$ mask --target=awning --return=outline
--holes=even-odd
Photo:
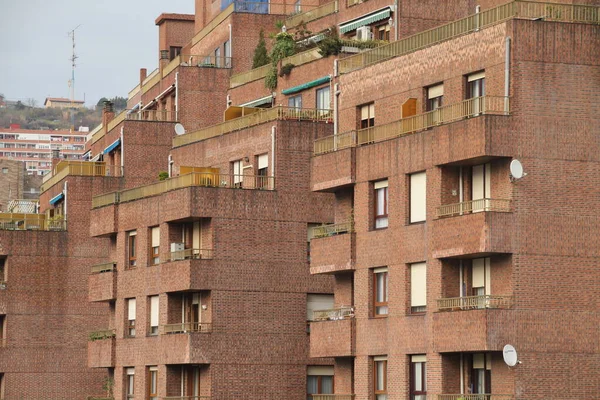
[[[344,34],[345,33],[355,30],[360,27],[368,25],[381,20],[387,19],[391,16],[391,11],[389,7],[383,9],[359,18],[351,21],[340,24],[340,33]]]
[[[91,150],[86,151],[82,156],[82,159],[85,160],[89,160],[89,159],[91,156]]]
[[[118,139],[106,148],[104,149],[103,154],[107,154],[113,150],[121,144],[121,140],[119,139]]]
[[[264,111],[262,108],[250,107],[234,106],[230,106],[225,110],[224,115],[224,121],[226,121],[237,118],[254,113]]]
[[[267,104],[271,104],[272,102],[273,97],[274,96],[270,95],[265,97],[254,100],[247,103],[242,104],[238,107],[256,107]]]
[[[54,205],[64,199],[64,194],[62,191],[61,193],[57,195],[51,199],[50,198],[50,202],[49,200],[50,205]]]
[[[329,75],[291,88],[290,88],[282,90],[282,94],[288,95],[289,94],[293,94],[304,90],[330,82],[331,78]]]

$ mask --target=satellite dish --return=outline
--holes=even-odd
[[[174,128],[177,135],[182,135],[186,133],[185,130],[184,126],[180,123],[177,123]]]
[[[509,367],[513,367],[519,363],[516,350],[512,345],[508,344],[504,346],[503,351],[503,355],[504,361]]]
[[[523,170],[523,167],[520,161],[516,159],[515,159],[511,161],[510,166],[510,171],[511,177],[515,180],[521,179],[522,178],[527,175]]]

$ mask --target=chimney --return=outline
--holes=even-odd
[[[140,71],[140,86],[141,86],[143,81],[146,79],[147,75],[147,69],[145,68],[141,68]]]
[[[169,50],[160,50],[160,54],[159,63],[160,72],[162,75],[162,71],[165,66],[169,64],[170,60],[169,59]]]
[[[104,104],[102,115],[102,123],[105,130],[108,124],[114,117],[115,116],[113,107],[113,103],[109,101],[105,101]]]
[[[52,169],[53,173],[56,173],[55,166],[61,161],[60,156],[60,150],[58,149],[52,149],[51,151],[51,155]]]

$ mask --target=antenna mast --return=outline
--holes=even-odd
[[[72,66],[72,76],[70,81],[69,79],[70,94],[70,98],[71,102],[70,106],[71,126],[71,131],[74,131],[74,113],[75,105],[74,101],[75,101],[74,95],[75,91],[75,75],[76,61],[78,57],[75,52],[75,31],[82,25],[80,24],[72,30],[68,32],[68,36],[72,39],[72,55],[70,59]]]

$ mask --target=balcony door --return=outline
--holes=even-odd
[[[491,273],[491,262],[490,258],[472,259],[472,296],[481,296],[481,300],[477,298],[477,308],[485,308],[488,304],[487,298],[482,296],[489,296],[491,293],[491,281],[490,277]]]
[[[473,202],[472,207],[473,212],[489,211],[489,200],[491,197],[491,163],[472,166],[472,198]]]
[[[187,293],[183,294],[182,305],[182,324],[189,326],[193,330],[201,324],[200,299],[200,293]]]
[[[491,394],[491,354],[477,353],[473,354],[472,367],[472,385],[471,390],[473,394]]]

